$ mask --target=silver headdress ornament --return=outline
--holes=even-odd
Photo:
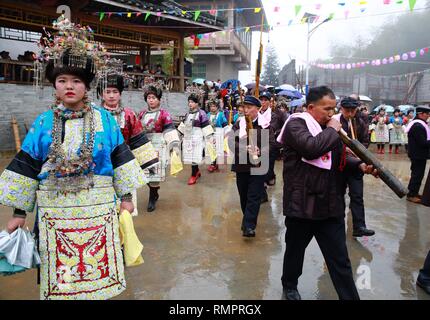
[[[43,84],[46,67],[52,60],[54,68],[70,67],[83,68],[87,68],[90,61],[90,71],[95,74],[104,66],[108,55],[107,51],[101,44],[94,41],[93,32],[90,26],[82,26],[74,24],[62,15],[53,23],[54,35],[44,29],[44,34],[38,44],[40,50],[35,65],[35,85],[38,87],[43,87]],[[66,66],[64,57],[67,53]]]
[[[186,89],[186,93],[190,95],[188,96],[194,95],[199,99],[197,100],[201,100],[205,92],[200,88],[197,86],[188,86]]]
[[[145,75],[143,80],[142,89],[142,90],[144,94],[152,87],[154,87],[162,92],[167,90],[167,89],[163,81],[164,80],[160,80],[156,81],[154,77]]]
[[[121,87],[121,92],[124,87],[130,86],[133,82],[133,78],[125,72],[124,73],[123,68],[124,64],[122,60],[113,58],[108,58],[110,59],[106,59],[105,63],[98,71],[96,76],[97,82],[97,91],[101,94],[105,89],[111,85],[115,87]]]
[[[214,91],[210,91],[208,94],[208,100],[206,102],[206,106],[208,107],[212,104],[214,104],[218,106],[219,108],[220,100],[218,98],[218,93]]]

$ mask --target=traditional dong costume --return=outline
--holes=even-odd
[[[41,299],[107,299],[120,294],[126,286],[119,234],[117,203],[119,198],[129,197],[132,191],[145,184],[144,176],[138,163],[123,138],[115,119],[106,111],[93,105],[84,98],[85,107],[79,111],[67,110],[59,100],[47,111],[37,117],[27,135],[20,151],[0,176],[0,203],[15,208],[15,214],[32,213],[37,203],[37,216],[36,220],[41,264],[40,275],[41,279],[40,294]],[[41,76],[46,63],[46,76],[53,84],[58,75],[80,73],[88,87],[104,60],[106,50],[89,38],[89,28],[78,27],[61,17],[53,25],[59,33],[49,40],[45,38],[46,44],[36,68],[36,75]]]
[[[373,129],[375,133],[375,137],[373,142],[377,143],[378,151],[378,153],[384,153],[384,149],[385,149],[384,145],[389,142],[389,131],[388,126],[389,120],[387,116],[378,114],[374,119],[370,128],[371,132]]]
[[[207,106],[209,110],[211,105],[215,105],[217,108],[217,112],[213,113],[210,111],[206,114],[215,133],[215,142],[217,153],[217,157],[224,157],[224,138],[225,134],[224,130],[227,126],[228,122],[222,110],[219,110],[219,100],[212,98],[207,101]],[[217,160],[216,160],[208,167],[208,171],[210,172],[219,171]]]
[[[126,144],[127,144],[142,168],[144,170],[153,166],[159,163],[158,156],[151,142],[145,134],[141,123],[132,109],[122,106],[120,100],[118,105],[113,108],[108,107],[104,101],[102,101],[102,105],[114,118],[120,128]],[[127,74],[123,73],[123,64],[121,60],[113,59],[109,59],[106,64],[106,67],[99,73],[98,86],[98,95],[103,95],[103,91],[107,88],[116,88],[122,94],[124,87],[125,78],[131,81]],[[134,210],[133,215],[137,216],[138,212],[137,207],[137,194],[134,190],[133,195]]]
[[[395,153],[398,154],[399,152],[399,146],[405,143],[405,128],[403,125],[403,118],[400,116],[391,116],[390,119],[389,129],[390,131],[390,147],[389,152],[392,153],[392,146],[395,145]],[[400,113],[400,110],[397,110],[394,112],[399,111]]]
[[[166,175],[166,168],[168,164],[168,154],[173,147],[179,146],[180,140],[177,132],[169,112],[159,106],[152,110],[148,105],[148,110],[142,111],[139,115],[139,119],[147,136],[151,140],[160,161],[158,164],[144,171],[148,177],[150,190],[148,206],[148,212],[151,212],[155,210],[155,204],[159,197],[158,192],[160,186],[160,182],[165,181]],[[159,83],[149,82],[144,88],[144,93],[145,101],[147,101],[148,95],[153,94],[160,101],[162,97],[162,88]]]
[[[192,174],[188,182],[189,185],[196,183],[198,178],[201,176],[198,166],[203,160],[203,156],[206,144],[209,152],[211,152],[211,161],[216,160],[216,151],[214,145],[214,131],[204,110],[199,108],[188,112],[183,123],[182,121],[177,130],[183,135],[182,148],[183,163],[192,163]],[[188,98],[188,101],[193,101],[198,104],[200,100],[200,92],[192,92]]]

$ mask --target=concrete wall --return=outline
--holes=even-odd
[[[421,102],[430,103],[430,72],[425,72],[421,81],[417,88],[417,101]]]
[[[32,86],[26,85],[4,84],[0,84],[0,95],[1,99],[0,106],[0,152],[15,150],[15,145],[11,122],[13,116],[17,119],[22,142],[26,133],[25,124],[29,129],[35,118],[41,113],[47,110],[53,102],[53,87],[45,87],[40,93],[36,93]],[[173,117],[186,114],[188,108],[187,103],[187,96],[182,93],[165,93],[162,99],[162,106],[167,108]],[[123,105],[128,106],[137,112],[147,107],[141,91],[124,91],[122,99]],[[93,97],[92,91],[89,97]],[[96,101],[94,96],[93,102]]]

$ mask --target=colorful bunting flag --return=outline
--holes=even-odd
[[[129,12],[128,14],[127,12],[127,17],[130,18],[131,18],[131,12]]]
[[[254,13],[259,13],[261,11],[261,7],[257,8],[255,8],[254,11]]]
[[[200,16],[201,12],[200,10],[196,11],[195,10],[195,15],[194,19],[196,22],[199,16]]]
[[[295,15],[297,16],[301,10],[302,6],[303,5],[296,5],[295,8]]]
[[[100,21],[102,21],[105,15],[105,13],[104,12],[100,12]]]
[[[412,12],[414,8],[416,3],[416,0],[409,0],[410,11],[411,10]]]
[[[145,17],[144,21],[148,21],[147,20],[151,14],[150,12],[147,12],[145,16]]]
[[[345,14],[345,19],[348,19],[349,14],[349,10],[346,10],[344,14]]]

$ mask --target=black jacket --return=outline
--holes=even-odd
[[[246,146],[250,144],[249,137],[242,139],[247,141],[240,141],[238,134],[240,121],[238,121],[234,124],[232,132],[230,132],[228,139],[229,147],[232,152],[234,152],[234,164],[232,164],[232,171],[237,172],[250,172],[252,167],[258,168],[262,165],[256,161],[251,161],[249,154],[247,152],[247,163],[241,164],[239,161],[239,151],[241,147],[242,152],[246,152]],[[258,125],[258,120],[253,121],[253,129],[257,130],[256,134],[252,135],[254,140],[253,143],[257,145],[260,150],[260,153],[268,155],[269,150],[269,146],[268,141],[262,145],[262,127]],[[255,143],[255,136],[257,140]]]
[[[408,134],[408,155],[410,159],[417,160],[423,160],[429,158],[430,145],[430,141],[427,140],[427,134],[425,129],[420,123],[415,123],[411,128]],[[425,125],[428,125],[423,120],[419,120]]]
[[[340,217],[344,216],[345,206],[343,194],[343,188],[344,180],[339,169],[340,161],[344,154],[343,145],[337,132],[332,128],[323,128],[323,131],[315,137],[311,135],[303,119],[292,119],[288,123],[284,132],[284,167],[283,171],[284,183],[283,206],[284,216],[314,220],[320,220],[332,217]],[[322,169],[301,161],[302,157],[306,159],[317,159],[330,151],[332,151],[332,166],[331,170]],[[357,167],[361,162],[360,160],[346,156],[347,167]]]
[[[278,137],[287,118],[288,118],[288,114],[283,112],[278,109],[276,109],[276,110],[272,112],[272,116],[270,126],[271,130],[270,139],[270,146],[272,147],[281,148],[282,146],[276,140]]]
[[[355,138],[362,144],[367,148],[368,148],[370,141],[369,136],[368,125],[366,125],[363,119],[358,114],[352,119],[353,125],[355,129]],[[352,174],[356,176],[364,176],[363,172],[357,167],[352,168],[348,166],[343,172],[347,179],[347,176]],[[342,127],[347,133],[350,138],[352,138],[352,134],[347,120],[341,114],[340,120]]]
[[[368,127],[362,118],[362,117],[357,114],[352,121],[355,129],[355,136],[357,140],[367,148],[368,148],[369,144],[369,134]],[[340,121],[341,119],[342,128],[347,132],[348,136],[352,138],[351,130],[350,129],[348,123],[348,122],[341,114]]]

